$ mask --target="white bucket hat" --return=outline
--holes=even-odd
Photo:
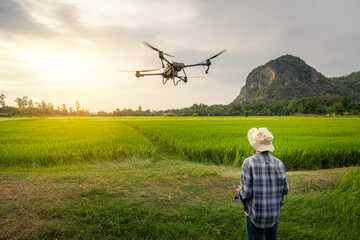
[[[250,143],[252,147],[256,150],[261,152],[266,151],[274,151],[274,147],[272,143],[273,138],[273,134],[266,128],[258,128],[260,129],[255,128],[251,128],[248,132],[247,136]]]

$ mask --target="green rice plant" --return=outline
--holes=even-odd
[[[139,130],[154,136],[171,151],[192,161],[205,162],[219,164],[241,165],[245,158],[256,152],[247,141],[247,131],[251,128],[267,127],[274,135],[274,142],[275,150],[272,154],[284,162],[287,169],[317,169],[356,165],[360,163],[360,136],[354,133],[360,132],[360,118],[322,118],[298,117],[184,117],[156,118],[127,119],[130,125],[134,125]]]
[[[32,118],[30,119],[17,119],[0,122],[0,166],[25,166],[29,167],[61,165],[66,164],[110,160],[120,160],[130,157],[149,158],[156,155],[156,147],[145,137],[137,131],[114,118]]]
[[[342,221],[343,224],[347,226],[350,230],[348,231],[349,235],[346,239],[354,239],[360,235],[360,168],[356,168],[348,172],[344,178],[340,180],[336,188],[332,194],[332,200],[333,205]]]
[[[289,222],[295,222],[301,226],[307,225],[311,222],[313,226],[316,226],[316,229],[321,229],[322,235],[323,235],[321,239],[357,239],[360,235],[360,168],[355,168],[347,172],[347,173],[344,177],[340,179],[338,183],[334,189],[330,189],[322,193],[316,192],[312,194],[301,195],[290,195],[285,197],[290,203],[282,209],[283,213],[280,216],[280,221],[282,220],[286,222],[283,226],[288,234],[288,236],[292,236],[292,239],[300,239],[296,237],[296,229],[289,229]]]
[[[288,170],[295,169],[317,169],[356,165],[360,163],[360,136],[355,133],[360,132],[360,118],[321,118],[299,117],[145,117],[95,117],[93,118],[44,118],[8,119],[0,121],[0,166],[46,166],[106,160],[116,160],[130,157],[151,158],[170,151],[182,158],[205,163],[241,166],[242,161],[256,152],[247,141],[247,131],[253,127],[267,127],[274,135],[274,142],[275,150],[272,154],[282,160]]]

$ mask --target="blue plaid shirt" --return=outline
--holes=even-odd
[[[241,176],[240,181],[242,186],[240,192],[241,196],[246,199],[246,213],[250,218],[253,224],[257,227],[263,229],[272,227],[278,220],[282,201],[284,195],[288,194],[289,190],[289,186],[287,180],[285,168],[281,160],[276,158],[267,151],[265,152],[260,152],[244,160],[241,171]]]

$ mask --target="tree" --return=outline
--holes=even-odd
[[[351,99],[352,98],[348,97],[343,96],[342,98],[341,96],[341,101],[343,105],[343,106],[347,112],[350,108],[351,104]]]
[[[54,105],[52,103],[48,103],[47,106],[48,112],[49,114],[53,114],[54,112]]]
[[[225,114],[225,110],[224,108],[220,106],[216,106],[213,110],[213,112],[212,110],[214,116],[224,116]]]
[[[20,98],[19,97],[15,99],[15,101],[17,104],[19,109],[23,110],[24,109],[27,107],[28,107],[29,103],[28,96],[22,96],[24,97]]]
[[[342,115],[345,110],[345,109],[342,102],[336,102],[335,104],[334,102],[333,109],[335,113],[335,114],[340,115]]]
[[[105,111],[101,110],[97,112],[97,115],[100,116],[109,116],[110,114]]]
[[[137,112],[136,110],[135,115],[140,116],[142,115],[142,108],[143,107],[139,106]]]
[[[40,110],[43,115],[46,115],[48,111],[47,110],[47,103],[46,105],[45,101],[42,100],[40,104]]]
[[[80,104],[78,100],[76,100],[75,106],[76,112],[79,112],[80,108]]]
[[[1,107],[5,107],[5,100],[6,96],[2,93],[0,95],[0,103]]]
[[[16,98],[14,101],[16,102],[19,109],[23,109],[22,100],[20,97]]]
[[[62,113],[65,115],[68,113],[67,106],[64,104],[60,105],[62,106]]]

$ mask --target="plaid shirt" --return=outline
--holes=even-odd
[[[257,227],[263,229],[272,227],[277,222],[279,217],[281,204],[284,196],[289,193],[289,186],[287,180],[285,168],[281,160],[276,158],[267,151],[265,152],[260,152],[246,159],[243,163],[241,171],[241,177],[240,181],[242,186],[240,192],[241,196],[246,199],[246,213],[250,218],[253,224]]]

